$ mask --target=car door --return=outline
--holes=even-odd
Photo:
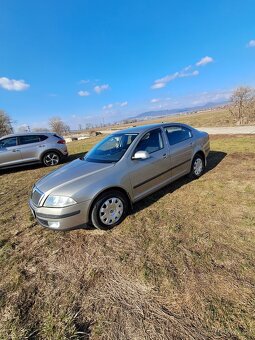
[[[22,156],[24,162],[37,161],[39,158],[40,149],[44,143],[41,140],[41,136],[39,135],[29,135],[31,134],[27,135],[19,136],[19,148],[21,152],[21,156]]]
[[[0,167],[12,165],[14,165],[22,162],[21,153],[18,146],[17,145],[17,137],[9,137],[2,139],[0,142]]]
[[[170,157],[168,158],[169,164],[171,167],[171,175],[173,180],[186,174],[190,172],[193,152],[193,143],[194,145],[192,131],[184,126],[178,125],[171,125],[164,127],[168,141],[169,145]]]
[[[135,201],[143,197],[156,190],[165,183],[169,180],[170,174],[168,170],[168,158],[169,151],[163,136],[163,132],[160,128],[149,131],[139,140],[131,155],[133,156],[137,151],[147,151],[150,157],[146,159],[129,159],[130,179],[133,191],[134,199]]]

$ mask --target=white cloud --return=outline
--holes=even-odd
[[[125,101],[120,103],[120,107],[125,107],[129,104],[127,103],[129,102]]]
[[[28,84],[24,82],[26,81],[22,80],[20,80],[10,79],[5,77],[1,77],[3,78],[0,78],[0,87],[1,87],[6,90],[13,91],[22,91],[27,89],[31,86]]]
[[[165,76],[159,79],[155,80],[151,87],[151,89],[160,89],[166,87],[167,83],[179,78],[191,77],[199,75],[199,71],[197,70],[192,71],[192,69],[196,66],[198,67],[203,66],[209,63],[211,63],[215,60],[211,57],[208,56],[204,57],[200,60],[194,65],[189,65],[180,71]]]
[[[80,84],[86,84],[90,82],[89,78],[88,80],[81,79],[83,80],[80,80]]]
[[[108,110],[112,109],[114,104],[110,104],[103,106],[103,110]]]
[[[250,40],[247,46],[248,47],[255,47],[255,40]]]
[[[155,82],[151,87],[151,89],[157,89],[164,88],[165,87],[167,83],[161,82],[162,83],[158,82]]]
[[[106,105],[103,106],[103,110],[109,110],[113,108],[120,107],[126,107],[128,104],[128,102],[126,101],[122,102],[119,102],[113,103]]]
[[[217,90],[219,91],[209,92],[204,92],[200,94],[194,95],[190,104],[191,105],[203,105],[209,103],[215,103],[227,101],[229,100],[232,94],[232,90]]]
[[[168,83],[178,78],[190,77],[197,76],[199,73],[198,69],[191,72],[187,72],[188,69],[189,71],[191,67],[189,66],[180,71],[181,72],[176,72],[154,81],[154,84],[150,87],[153,89],[157,89],[164,88],[167,84]]]
[[[82,91],[82,90],[78,92],[78,95],[82,97],[86,97],[90,95],[91,94],[87,91]]]
[[[203,66],[214,61],[214,59],[212,57],[206,56],[204,57],[196,63],[196,66]]]
[[[185,66],[184,71],[188,71],[193,67],[190,65],[186,67]]]
[[[109,89],[110,88],[109,84],[105,84],[101,85],[98,85],[94,87],[94,91],[98,94],[99,94],[104,91]]]
[[[150,102],[152,103],[156,103],[160,101],[161,100],[157,98],[153,98],[153,100],[152,98]]]
[[[187,73],[181,72],[178,77],[178,78],[191,77],[199,75],[199,71],[197,70],[193,70],[195,71]]]

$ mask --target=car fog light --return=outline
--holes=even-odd
[[[60,222],[54,222],[56,221],[52,222],[49,221],[48,224],[49,227],[52,228],[56,229],[59,228],[60,224]]]

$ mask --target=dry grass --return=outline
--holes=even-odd
[[[255,236],[255,138],[251,136],[239,137],[216,136],[212,138],[211,145],[213,151],[210,155],[207,173],[196,182],[183,178],[137,204],[132,214],[118,227],[109,232],[102,232],[94,230],[80,230],[62,233],[44,229],[31,220],[27,203],[28,196],[33,182],[51,170],[40,167],[7,171],[0,176],[0,223],[0,339],[191,339],[251,339],[255,337],[255,258],[254,254]],[[72,142],[69,147],[71,152],[76,155],[87,148],[83,142]]]
[[[139,124],[140,125],[157,123],[166,122],[179,122],[194,126],[195,127],[214,127],[233,126],[235,125],[234,120],[230,112],[226,109],[216,109],[212,111],[203,111],[195,113],[184,114],[174,115],[143,121],[137,123],[122,125],[121,128],[125,127]],[[109,127],[105,128],[109,130]]]

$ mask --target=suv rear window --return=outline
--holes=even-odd
[[[41,135],[39,136],[41,141],[43,141],[47,139],[49,137],[45,135]]]
[[[56,134],[53,135],[53,136],[59,139],[62,139],[62,137],[61,137]]]

